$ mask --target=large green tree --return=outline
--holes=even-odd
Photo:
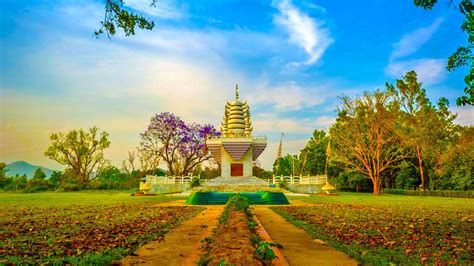
[[[305,146],[300,152],[299,158],[301,163],[301,170],[302,174],[320,175],[325,174],[326,160],[326,151],[328,143],[328,137],[325,131],[321,130],[315,129],[312,136],[309,140]]]
[[[471,0],[456,1],[458,10],[465,17],[461,25],[461,30],[467,33],[468,37],[467,39],[468,43],[467,46],[461,46],[448,58],[447,67],[448,71],[452,71],[458,68],[465,66],[469,68],[467,75],[465,77],[465,86],[464,90],[465,94],[457,99],[457,105],[474,105],[474,67],[472,63],[473,56],[472,49],[474,45],[474,6]],[[414,0],[414,4],[427,10],[431,10],[438,2],[438,0]],[[454,1],[452,0],[447,1],[451,6]]]
[[[46,174],[44,172],[41,168],[37,168],[34,173],[33,179],[38,180],[44,180],[46,178]]]
[[[474,126],[460,128],[459,134],[456,134],[456,139],[449,144],[446,150],[444,150],[439,158],[437,169],[438,174],[441,180],[440,184],[436,184],[443,189],[449,189],[470,190],[474,189]]]
[[[97,171],[106,161],[104,154],[104,150],[109,147],[110,143],[107,132],[99,132],[98,127],[94,127],[85,132],[83,129],[73,130],[67,133],[55,133],[50,136],[51,142],[45,153],[46,156],[69,168],[74,176],[78,184],[83,186],[89,183],[89,182],[96,177],[92,174]]]
[[[427,176],[424,164],[434,152],[434,148],[452,135],[454,127],[453,121],[456,116],[451,114],[448,109],[446,100],[441,100],[438,108],[434,107],[426,96],[426,91],[422,87],[422,83],[418,82],[416,71],[411,71],[406,73],[402,79],[398,79],[395,86],[387,83],[387,88],[394,96],[401,108],[401,112],[398,118],[396,127],[394,128],[401,138],[404,145],[412,148],[417,159],[417,165],[420,173],[421,181],[421,187],[425,190]]]
[[[294,159],[294,155],[293,155],[288,154],[283,157],[279,158],[276,159],[273,165],[273,172],[274,174],[279,176],[281,175],[285,176],[289,176],[293,174],[294,167],[293,166],[295,162]]]
[[[381,194],[381,188],[382,174],[394,166],[405,157],[405,148],[400,145],[400,139],[394,131],[394,127],[399,113],[397,104],[393,100],[390,92],[375,91],[374,93],[366,92],[360,97],[351,98],[347,97],[341,97],[342,103],[338,110],[338,116],[336,122],[330,129],[332,153],[330,159],[343,165],[348,172],[352,171],[359,172],[372,181],[373,185],[373,193],[377,195]]]

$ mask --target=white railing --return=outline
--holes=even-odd
[[[325,175],[309,176],[311,175],[303,176],[302,175],[296,176],[291,175],[289,176],[282,176],[284,175],[277,176],[273,175],[272,181],[274,185],[275,184],[285,181],[290,184],[326,184],[327,182],[327,176]]]
[[[158,184],[186,184],[190,183],[193,178],[198,178],[199,180],[199,176],[195,176],[191,174],[187,176],[154,176],[150,175],[146,176],[146,183],[149,184],[153,185]],[[204,179],[200,179],[201,185],[204,181],[205,183]]]

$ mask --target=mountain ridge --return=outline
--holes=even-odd
[[[54,170],[41,166],[31,164],[25,161],[16,161],[14,162],[6,165],[7,172],[7,176],[14,176],[17,174],[21,176],[21,175],[26,174],[26,175],[29,179],[33,177],[35,172],[38,168],[42,169],[45,174],[47,178],[49,178]]]

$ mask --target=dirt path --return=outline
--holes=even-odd
[[[289,265],[357,265],[357,262],[344,253],[312,239],[310,235],[304,230],[295,226],[283,218],[272,211],[266,206],[254,206],[254,211],[257,217],[273,240],[284,247],[280,250],[285,258]]]
[[[218,218],[222,211],[224,206],[207,206],[205,210],[194,217],[182,223],[175,228],[169,231],[161,241],[152,241],[139,248],[135,253],[135,256],[128,256],[120,261],[120,264],[125,265],[195,265],[194,258],[189,258],[194,255],[198,244],[206,235],[210,235],[212,228],[217,226]],[[168,202],[159,205],[173,206],[182,205],[184,202]]]

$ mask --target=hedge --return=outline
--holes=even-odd
[[[390,194],[406,195],[417,196],[428,196],[445,197],[466,198],[474,198],[474,191],[470,190],[469,191],[451,190],[426,190],[422,191],[418,190],[414,190],[394,189],[385,189],[384,188],[383,193]]]

